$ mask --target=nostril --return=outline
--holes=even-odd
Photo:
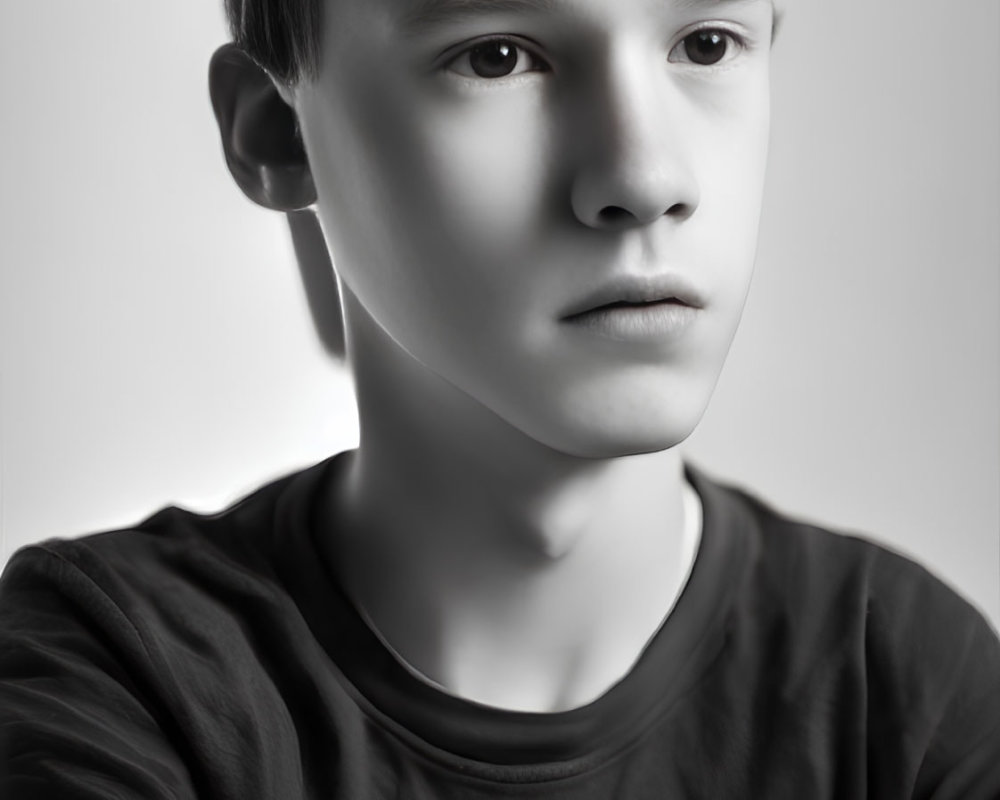
[[[691,216],[694,211],[694,206],[687,203],[676,203],[666,210],[665,215],[677,219],[685,219]]]
[[[634,223],[635,219],[634,215],[627,210],[619,206],[606,206],[600,210],[598,215],[601,222],[607,225],[618,225]]]
[[[639,215],[622,206],[612,205],[603,207],[598,213],[597,221],[602,227],[613,228],[629,227],[639,224],[648,224],[661,215],[669,217],[679,221],[686,219],[692,215],[696,206],[685,202],[680,202],[672,205],[664,211],[650,214],[649,218]]]

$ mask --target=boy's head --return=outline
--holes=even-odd
[[[320,15],[318,0],[281,4],[228,0],[236,41],[271,73],[271,81],[235,48],[222,49],[213,63],[212,89],[230,167],[246,193],[264,205],[285,209],[314,204],[337,264],[354,358],[384,357],[397,365],[400,392],[426,393],[433,384],[458,391],[537,441],[572,456],[605,457],[667,448],[687,437],[705,409],[738,322],[752,271],[768,137],[768,69],[774,10],[769,0],[336,0]]]

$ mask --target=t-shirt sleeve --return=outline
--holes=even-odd
[[[917,766],[912,796],[920,800],[1000,800],[1000,640],[982,615],[960,596],[922,568],[895,556],[883,556],[880,563],[881,585],[892,589],[873,594],[868,617],[870,744],[877,764],[880,756],[894,756]]]
[[[19,551],[10,561],[0,581],[0,797],[22,800],[91,800],[114,798],[118,800],[186,800],[196,796],[186,764],[160,723],[166,716],[157,708],[142,665],[149,662],[140,635],[119,608],[91,578],[55,550],[42,545]]]
[[[918,782],[923,784],[931,800],[1000,800],[1000,641],[982,618],[975,614],[964,631],[964,640],[958,640],[958,666],[948,682],[945,694],[947,699],[927,750]]]

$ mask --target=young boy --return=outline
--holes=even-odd
[[[4,798],[850,798],[1000,798],[1000,644],[982,617],[921,568],[871,544],[797,523],[681,464],[676,448],[702,416],[734,333],[750,279],[768,138],[768,66],[775,11],[769,0],[305,0],[281,4],[234,0],[227,4],[237,44],[220,48],[211,66],[211,90],[228,164],[241,189],[262,205],[287,211],[314,209],[336,262],[360,419],[361,447],[263,488],[226,512],[209,517],[169,508],[134,529],[25,549],[12,560],[0,585],[0,785]]]

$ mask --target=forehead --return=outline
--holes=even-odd
[[[714,9],[734,6],[765,5],[774,10],[774,0],[639,0],[635,3],[628,0],[402,0],[392,4],[399,20],[405,26],[431,25],[449,22],[471,16],[496,14],[551,15],[578,13],[583,10],[600,10],[614,12],[628,5],[641,7],[650,13],[703,11],[710,12]]]
[[[386,48],[395,48],[401,45],[421,47],[432,43],[445,44],[448,40],[488,33],[554,35],[564,41],[595,42],[612,31],[647,32],[658,38],[671,29],[701,21],[730,19],[745,23],[757,32],[759,38],[769,36],[772,40],[781,13],[774,8],[784,0],[336,0],[336,12],[324,15],[323,35],[326,60],[352,64],[372,53],[371,45],[377,42]],[[532,26],[532,30],[518,30],[522,25]],[[403,49],[395,52],[402,57]]]

